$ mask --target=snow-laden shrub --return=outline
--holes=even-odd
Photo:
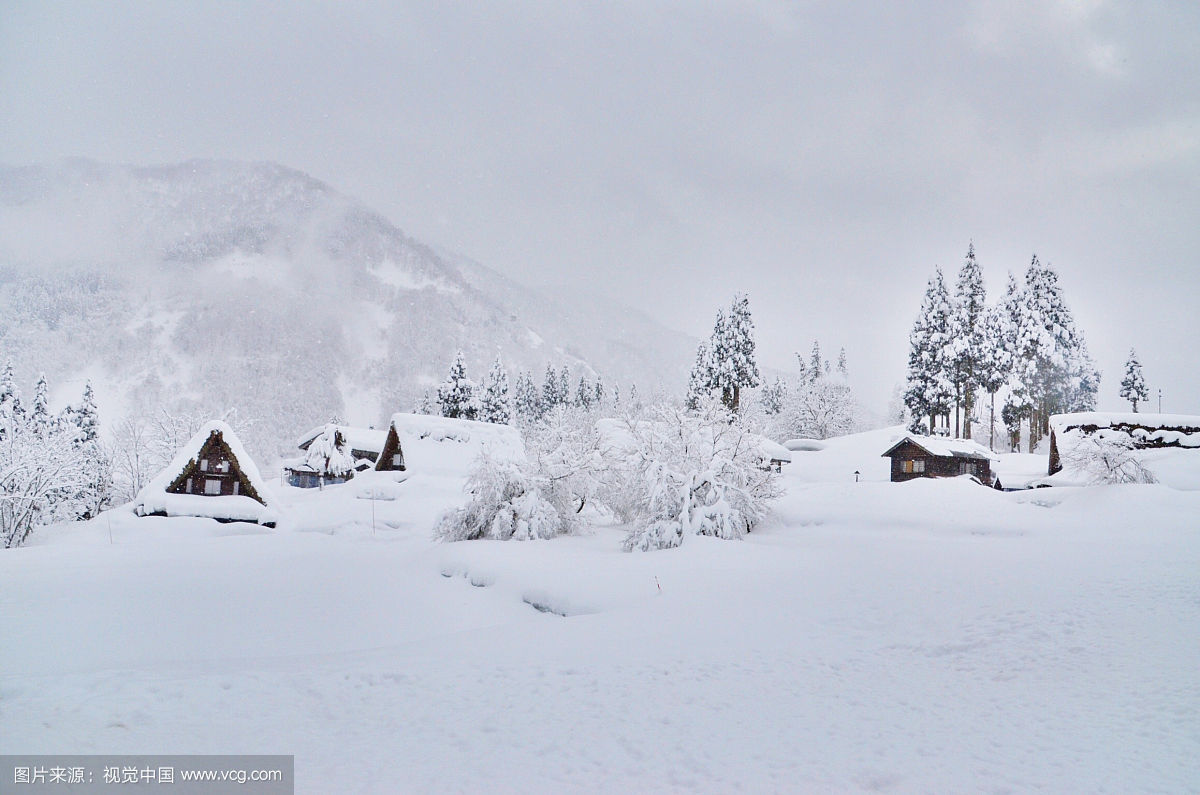
[[[573,515],[565,506],[552,503],[546,496],[549,484],[545,479],[529,475],[520,465],[495,459],[485,453],[478,459],[467,483],[469,498],[466,504],[443,517],[435,529],[435,537],[447,541],[457,541],[483,539],[508,540],[548,539],[567,532],[573,527],[569,517]]]
[[[312,440],[305,455],[305,464],[324,477],[341,478],[353,478],[355,461],[350,447],[347,443],[344,434],[334,424],[327,424],[321,434]]]
[[[617,514],[634,525],[624,543],[625,550],[661,549],[679,546],[688,535],[705,535],[728,539],[740,538],[767,514],[770,500],[778,495],[777,475],[764,461],[761,437],[750,432],[743,423],[715,400],[705,400],[694,413],[669,405],[654,406],[642,420],[609,421],[604,427],[606,440],[604,448],[609,478],[605,496]]]
[[[1102,429],[1090,434],[1077,429],[1064,432],[1058,441],[1061,465],[1070,475],[1092,485],[1113,484],[1154,483],[1158,480],[1142,463],[1141,454],[1127,433]]]
[[[594,420],[587,410],[572,406],[559,406],[525,430],[523,437],[526,455],[522,462],[500,461],[483,454],[477,462],[467,483],[468,501],[466,505],[443,518],[436,529],[437,537],[450,541],[486,538],[523,540],[548,538],[571,532],[576,528],[575,517],[599,490],[603,460],[600,456],[598,438]]]

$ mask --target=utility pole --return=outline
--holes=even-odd
[[[1162,390],[1160,387],[1158,390],[1158,413],[1162,413]]]

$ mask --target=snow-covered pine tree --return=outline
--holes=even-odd
[[[557,373],[552,365],[548,363],[542,387],[541,413],[543,414],[552,410],[560,404],[559,395],[559,378]]]
[[[463,351],[457,350],[446,381],[437,387],[438,399],[443,417],[467,419],[476,419],[478,411],[475,393],[475,385],[467,376]]]
[[[514,386],[514,409],[516,417],[523,423],[532,423],[542,416],[542,400],[541,393],[534,383],[532,375],[528,370],[524,370],[518,377]]]
[[[727,318],[719,313],[711,348],[715,387],[721,390],[723,403],[732,411],[737,412],[740,402],[740,393],[743,388],[754,388],[760,385],[761,379],[757,365],[754,335],[754,325],[746,294],[735,294]]]
[[[557,405],[562,406],[570,405],[570,386],[571,378],[569,366],[565,364],[559,372],[559,383],[557,389]]]
[[[1037,444],[1048,432],[1049,417],[1053,414],[1087,402],[1089,393],[1093,394],[1098,387],[1099,376],[1086,353],[1086,349],[1063,297],[1057,275],[1050,267],[1042,265],[1034,254],[1027,274],[1018,341],[1018,369],[1029,396],[1030,412],[1029,452],[1033,452]]]
[[[716,380],[713,371],[710,346],[712,340],[702,340],[698,346],[696,360],[691,371],[685,399],[685,406],[690,411],[696,410],[703,399],[711,393]]]
[[[602,377],[598,372],[594,385],[594,404],[598,407],[603,405],[606,395]]]
[[[839,354],[837,364],[837,369],[840,375],[844,378],[848,378],[848,373],[847,358],[845,348],[843,347],[839,350]]]
[[[0,439],[4,435],[5,429],[15,424],[17,420],[23,417],[24,412],[15,382],[12,363],[8,362],[0,376]]]
[[[82,441],[89,442],[96,440],[99,432],[99,422],[98,411],[95,401],[95,395],[90,380],[85,383],[85,387],[80,406],[76,413],[77,422],[81,432]]]
[[[1131,402],[1133,412],[1138,412],[1138,404],[1149,399],[1149,392],[1143,374],[1143,370],[1135,350],[1131,348],[1125,367],[1125,374],[1120,385],[1120,397]]]
[[[823,370],[823,363],[818,340],[814,340],[811,350],[808,367],[810,378],[819,378]]]
[[[485,382],[480,400],[479,419],[485,422],[500,424],[509,424],[513,415],[510,393],[508,375],[502,361],[501,356],[498,352]]]
[[[763,386],[760,395],[760,401],[763,411],[769,416],[778,416],[783,409],[788,393],[787,383],[778,375],[773,382]]]
[[[595,395],[593,387],[584,374],[580,376],[576,390],[574,403],[575,407],[587,410],[592,406]]]
[[[918,315],[910,335],[910,350],[906,382],[905,403],[912,417],[911,431],[922,433],[922,419],[928,418],[928,434],[933,435],[936,429],[936,418],[948,415],[953,397],[953,388],[949,375],[949,363],[951,320],[951,305],[941,269],[937,267],[934,277],[930,278]]]
[[[989,422],[989,448],[995,450],[996,397],[998,392],[1009,380],[1013,364],[1012,348],[1014,343],[1014,334],[1007,311],[1003,304],[998,304],[985,310],[983,325],[983,344],[977,364],[979,385],[990,397]]]
[[[984,347],[983,322],[986,309],[986,294],[981,270],[976,260],[975,252],[972,241],[957,278],[951,321],[950,373],[954,391],[955,409],[955,436],[971,439],[971,419],[974,408],[975,393],[979,386],[979,363]]]
[[[46,434],[54,423],[49,411],[48,398],[48,386],[44,373],[39,378],[35,388],[35,396],[33,405],[30,415],[30,423],[35,433]]]
[[[434,413],[431,396],[429,390],[425,390],[415,409],[415,413],[423,415],[433,415]]]

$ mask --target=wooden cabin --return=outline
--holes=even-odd
[[[1082,412],[1050,416],[1049,422],[1051,430],[1048,475],[1053,475],[1062,470],[1061,451],[1062,438],[1073,431],[1084,437],[1100,432],[1127,435],[1136,449],[1177,448],[1188,448],[1200,451],[1200,416],[1190,415],[1114,412]]]
[[[902,482],[918,478],[956,477],[963,475],[973,476],[985,485],[992,485],[991,461],[996,457],[991,451],[972,441],[909,435],[904,437],[882,455],[891,458],[891,482]]]
[[[134,501],[134,512],[140,516],[189,516],[213,519],[224,522],[244,521],[275,527],[276,516],[273,500],[255,465],[230,427],[222,421],[208,423],[182,447],[172,462],[140,491]]]

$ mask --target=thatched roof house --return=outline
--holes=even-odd
[[[502,460],[523,460],[524,446],[519,432],[514,426],[419,414],[399,413],[392,417],[383,447],[375,467],[376,471],[396,471],[431,472],[466,477],[481,452]]]
[[[223,421],[211,421],[203,426],[181,449],[171,463],[140,491],[134,501],[135,512],[140,516],[188,516],[210,518],[224,522],[242,521],[274,527],[277,519],[274,498],[254,463],[231,428]]]
[[[1051,416],[1049,422],[1051,430],[1048,474],[1052,475],[1062,470],[1062,446],[1068,436],[1088,436],[1099,433],[1103,435],[1123,434],[1128,436],[1134,447],[1140,449],[1167,448],[1188,448],[1200,450],[1200,416],[1190,415],[1119,412],[1081,412]]]

